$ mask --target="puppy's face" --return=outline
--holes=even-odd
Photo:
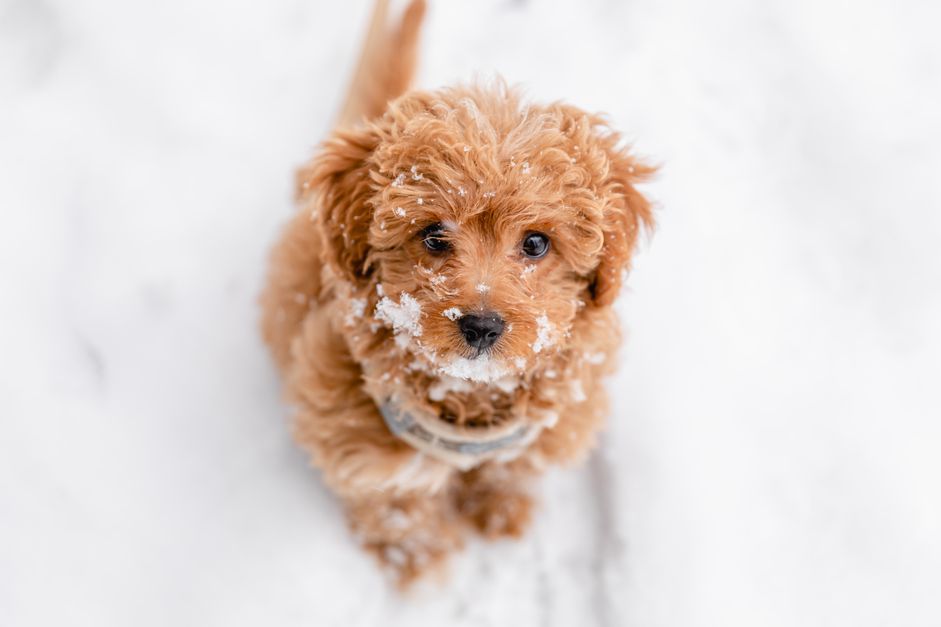
[[[318,202],[328,261],[355,285],[373,285],[380,292],[374,318],[392,330],[397,345],[414,355],[427,371],[478,381],[493,381],[536,368],[549,356],[566,347],[569,331],[584,308],[607,306],[615,297],[640,227],[651,223],[649,206],[632,185],[651,172],[617,148],[617,137],[602,127],[598,119],[568,106],[522,107],[513,93],[469,89],[414,94],[392,104],[386,116],[360,132],[342,134],[328,144],[307,182]]]

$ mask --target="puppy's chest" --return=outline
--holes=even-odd
[[[370,392],[374,398],[398,404],[457,428],[472,430],[483,430],[525,420],[533,391],[532,387],[515,378],[488,383],[471,382],[448,376],[435,376],[420,372],[410,372],[406,370],[393,375],[380,375],[379,380],[373,378]]]
[[[430,405],[435,408],[440,419],[450,424],[471,429],[485,429],[489,427],[496,427],[523,418],[528,401],[529,393],[524,389],[500,389],[492,385],[468,389],[464,386],[454,386],[452,381],[439,380],[429,382],[427,395]]]
[[[435,376],[419,372],[403,372],[398,376],[387,377],[385,390],[377,398],[391,399],[426,416],[432,416],[442,423],[461,430],[481,433],[503,430],[514,425],[535,425],[552,426],[572,399],[572,390],[581,394],[581,390],[589,389],[588,381],[583,381],[579,372],[549,370],[549,376],[511,377],[488,383],[471,382],[447,376]]]

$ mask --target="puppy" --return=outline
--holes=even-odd
[[[654,171],[631,156],[602,118],[565,104],[531,105],[503,84],[405,92],[412,74],[423,2],[412,2],[397,28],[388,29],[385,2],[380,1],[338,128],[299,175],[299,210],[274,249],[267,286],[262,296],[262,332],[284,377],[292,404],[295,437],[344,504],[354,535],[406,584],[439,564],[462,543],[462,530],[470,526],[488,537],[520,536],[530,519],[529,479],[550,465],[576,461],[592,448],[607,409],[602,379],[610,372],[619,338],[618,320],[612,308],[641,231],[653,225],[650,203],[634,188]]]

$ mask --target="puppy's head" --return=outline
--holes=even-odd
[[[301,180],[313,195],[324,240],[325,261],[360,294],[377,291],[375,310],[368,313],[392,332],[399,347],[413,354],[430,371],[478,381],[492,381],[538,367],[547,357],[566,347],[570,330],[578,317],[614,301],[641,229],[653,225],[650,205],[634,186],[654,171],[631,157],[599,117],[560,103],[542,107],[522,104],[516,94],[502,87],[492,89],[462,88],[412,93],[390,104],[387,114],[362,129],[338,132]]]

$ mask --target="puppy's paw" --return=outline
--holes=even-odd
[[[403,538],[397,541],[385,541],[367,545],[367,549],[376,556],[380,563],[391,576],[399,589],[406,589],[418,580],[443,571],[450,554],[462,547],[456,536],[430,539],[421,535]]]
[[[377,494],[371,498],[351,505],[348,511],[352,528],[364,548],[375,556],[391,575],[400,588],[406,588],[420,578],[443,569],[449,554],[463,548],[462,527],[449,511],[446,499],[433,495],[412,496],[397,498]]]
[[[505,537],[520,538],[530,526],[533,503],[531,497],[522,492],[507,492],[492,490],[484,491],[476,491],[466,495],[460,506],[460,511],[474,526],[481,534],[490,539]]]

